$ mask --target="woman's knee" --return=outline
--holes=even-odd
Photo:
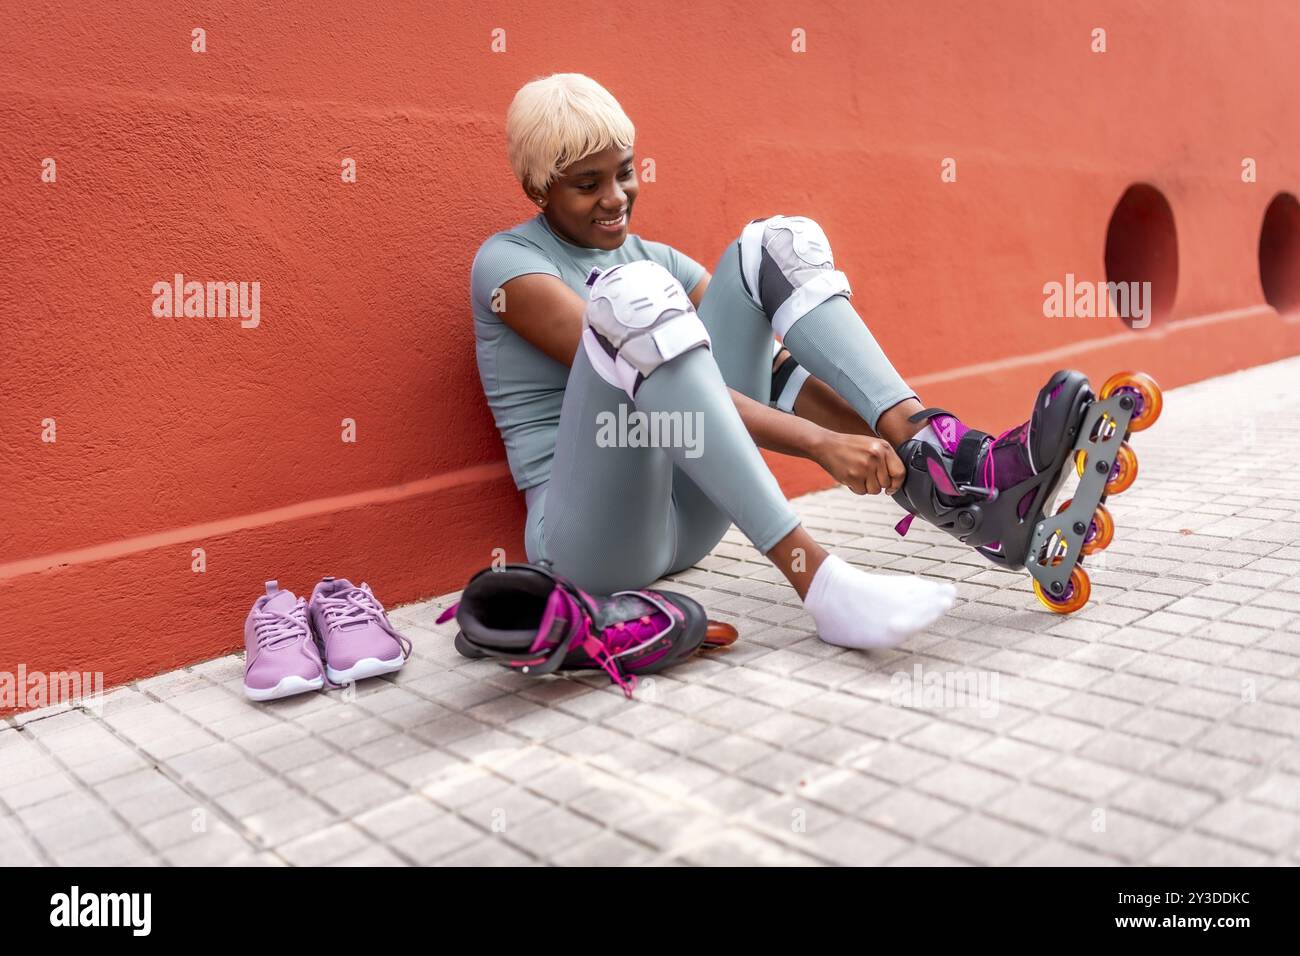
[[[649,259],[617,265],[588,280],[591,287],[589,302],[584,312],[582,340],[583,348],[597,374],[608,383],[624,390],[633,400],[642,382],[659,368],[680,356],[699,347],[711,348],[710,335],[680,282],[664,267]]]
[[[852,296],[846,275],[835,268],[831,244],[820,224],[808,217],[776,215],[753,220],[745,226],[739,239],[741,272],[746,292],[769,319],[776,334],[783,338],[797,321],[818,305],[835,295]]]

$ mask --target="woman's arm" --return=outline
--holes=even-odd
[[[905,474],[901,461],[889,442],[877,437],[835,432],[807,419],[772,408],[733,389],[729,389],[734,403],[747,430],[758,446],[780,453],[806,458],[818,463],[834,478],[858,494],[876,494],[882,491],[892,494],[902,485]]]
[[[856,493],[876,494],[883,490],[892,495],[902,485],[905,471],[897,454],[889,443],[875,435],[867,424],[847,402],[825,383],[810,375],[796,398],[793,415],[789,415],[731,389],[733,400],[748,431],[759,447],[816,461],[829,473]],[[707,272],[688,294],[698,310],[712,277]],[[774,371],[790,353],[782,348],[772,361]]]
[[[584,301],[560,279],[552,275],[537,273],[521,275],[508,281],[501,286],[502,295],[500,301],[503,308],[499,315],[507,326],[536,348],[567,367],[571,366],[581,339]]]

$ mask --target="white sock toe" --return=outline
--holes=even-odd
[[[890,647],[930,624],[949,609],[955,601],[955,586],[946,582],[932,582],[921,578],[874,574],[860,571],[832,554],[821,566],[815,575],[804,604],[816,623],[819,636],[828,643],[849,648]]]
[[[900,635],[899,641],[908,635],[926,628],[951,608],[952,604],[951,600],[941,597],[934,603],[925,603],[919,606],[901,611],[890,619],[889,626],[892,631]]]

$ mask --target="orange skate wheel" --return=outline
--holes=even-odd
[[[1104,505],[1099,504],[1094,514],[1080,550],[1082,554],[1087,555],[1100,551],[1107,547],[1113,539],[1114,531],[1114,523],[1111,515]],[[1067,499],[1057,510],[1057,515],[1065,512],[1072,503],[1072,499]]]
[[[1129,391],[1137,401],[1138,405],[1129,424],[1129,430],[1134,432],[1141,431],[1151,426],[1160,416],[1162,409],[1162,391],[1153,378],[1145,373],[1127,371],[1114,374],[1104,382],[1098,395],[1103,400],[1120,391]]]
[[[1083,607],[1090,597],[1090,580],[1083,568],[1076,566],[1071,573],[1064,597],[1058,600],[1048,595],[1036,579],[1033,583],[1034,591],[1040,602],[1051,611],[1061,614],[1069,614]]]
[[[732,625],[723,621],[709,620],[707,624],[706,635],[700,647],[701,650],[710,650],[732,645],[738,638],[738,630]]]
[[[1137,478],[1138,470],[1137,456],[1127,442],[1121,444],[1110,476],[1104,488],[1105,494],[1110,495],[1118,494],[1130,487]]]

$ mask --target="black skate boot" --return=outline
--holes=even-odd
[[[547,561],[536,564],[507,564],[499,570],[489,568],[477,573],[467,585],[459,601],[438,618],[439,624],[455,616],[461,630],[454,641],[457,651],[469,658],[491,657],[528,675],[544,675],[560,670],[602,669],[631,697],[639,675],[659,672],[702,648],[722,647],[738,637],[732,625],[709,621],[703,607],[693,599],[671,591],[647,589],[620,591],[604,598],[590,595],[553,571]]]

